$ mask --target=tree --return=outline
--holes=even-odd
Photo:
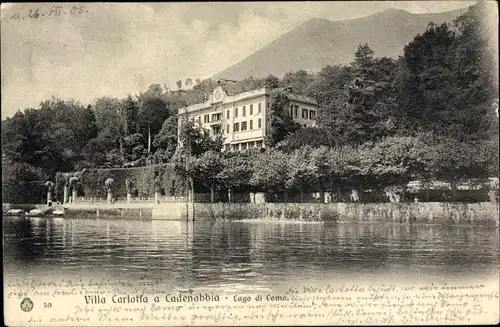
[[[182,80],[177,80],[176,82],[178,89],[179,92],[182,91]]]
[[[254,76],[250,76],[237,83],[236,86],[235,92],[239,93],[248,91],[253,90],[257,88],[263,87],[264,82],[262,81],[264,80],[257,78],[252,77]]]
[[[301,128],[289,135],[282,141],[277,144],[276,148],[282,151],[289,153],[297,149],[301,148],[305,146],[309,146],[313,148],[324,146],[333,147],[337,142],[334,132],[328,128],[322,127],[311,127],[309,128]]]
[[[373,63],[374,57],[374,52],[367,43],[362,45],[360,44],[355,52],[354,61],[351,65],[358,71],[363,75],[368,74],[368,71],[371,67]]]
[[[444,135],[462,133],[455,108],[453,104],[458,90],[456,77],[453,72],[452,57],[455,34],[446,23],[441,25],[430,24],[422,35],[417,35],[404,49],[402,73],[400,80],[400,90],[398,98],[399,106],[403,111],[404,117],[403,122],[410,131],[426,130]]]
[[[147,141],[147,150],[149,154],[152,150],[153,151],[151,147],[153,139],[153,135],[156,135],[160,130],[163,123],[170,115],[168,103],[160,85],[156,84],[152,84],[146,92],[142,93],[139,97],[139,125],[141,133]]]
[[[313,80],[313,76],[308,74],[305,70],[301,70],[294,72],[287,72],[283,77],[280,84],[284,87],[291,87],[293,92],[299,94],[304,94],[309,86]]]
[[[300,201],[304,203],[304,188],[313,183],[317,180],[317,170],[318,168],[311,159],[311,154],[312,148],[305,146],[307,147],[300,148],[292,152],[288,160],[288,179],[286,183],[287,188],[297,187],[299,191],[300,197]]]
[[[123,100],[123,104],[125,115],[125,135],[129,135],[134,134],[139,132],[138,116],[139,112],[139,107],[137,102],[130,94]]]
[[[41,102],[39,109],[27,109],[23,112],[19,111],[13,117],[2,122],[2,152],[9,161],[16,162],[23,162],[42,169],[52,179],[57,171],[71,171],[84,156],[82,149],[89,140],[96,136],[96,125],[95,118],[91,110],[77,102],[61,100],[54,98]]]
[[[123,139],[126,135],[126,118],[125,111],[123,107],[123,102],[115,98],[98,98],[92,108],[94,111],[96,119],[96,124],[99,131],[94,143],[87,151],[87,153],[98,153],[98,151],[105,150],[101,153],[108,153],[116,149],[117,149],[119,155],[122,156],[121,161],[124,161],[123,143]],[[97,165],[101,165],[101,160],[98,161]],[[97,156],[100,160],[100,155]]]
[[[139,133],[136,133],[125,137],[123,141],[124,147],[124,151],[125,157],[128,162],[132,162],[140,159],[144,157],[147,153],[147,151],[144,146],[144,139],[143,135]]]
[[[432,142],[426,154],[426,160],[429,164],[436,179],[443,180],[450,182],[452,194],[452,201],[456,201],[457,185],[459,181],[472,178],[485,179],[490,176],[491,168],[497,160],[498,154],[498,148],[496,148],[494,143],[473,140],[466,142],[462,142],[450,137],[438,138]]]
[[[179,128],[179,140],[180,146],[186,149],[189,149],[189,153],[195,156],[199,156],[205,152],[211,150],[217,152],[221,151],[224,139],[221,134],[215,135],[210,135],[209,131],[200,126],[196,126],[193,120],[189,120],[186,116],[181,116],[181,122]]]
[[[250,179],[252,175],[252,157],[242,155],[244,154],[237,153],[236,155],[222,158],[222,164],[223,170],[219,173],[218,178],[221,185],[231,191],[235,189],[239,189],[240,190],[248,188],[250,185]]]
[[[334,191],[337,195],[337,201],[340,201],[343,189],[351,188],[352,189],[357,190],[360,195],[362,194],[363,186],[365,179],[361,166],[361,161],[363,154],[359,147],[345,146],[339,147],[331,148],[328,155],[328,166],[331,183],[330,190]]]
[[[266,146],[271,147],[283,140],[290,134],[297,130],[299,128],[290,115],[289,110],[289,97],[283,90],[278,89],[270,91],[270,102],[268,119],[267,124],[267,131],[265,141]]]
[[[419,179],[425,175],[427,162],[425,155],[428,151],[423,142],[418,137],[390,137],[373,144],[369,143],[362,146],[364,155],[361,159],[364,170],[365,176],[369,177],[370,187],[383,190],[392,198],[394,198],[394,190],[399,190],[404,196],[408,182],[415,179]]]
[[[498,125],[490,106],[498,96],[498,75],[494,73],[499,69],[495,62],[496,48],[489,38],[491,25],[485,23],[491,15],[487,4],[480,3],[470,7],[468,11],[456,19],[452,25],[444,24],[440,25],[430,24],[422,35],[418,35],[405,47],[398,81],[399,89],[397,101],[403,115],[401,121],[409,132],[417,133],[422,131],[431,132],[436,135],[466,143],[473,140],[487,140],[497,133]]]
[[[187,115],[182,115],[179,127],[179,145],[172,159],[175,162],[176,170],[181,176],[187,177],[189,181],[191,193],[192,195],[194,192],[194,177],[197,171],[198,163],[195,158],[199,157],[208,151],[218,153],[221,151],[224,140],[220,134],[211,136],[209,132],[200,126],[196,126],[193,120],[188,119]],[[213,192],[213,186],[211,190],[213,196]],[[186,195],[188,193],[186,189]]]
[[[40,195],[43,194],[44,188],[44,182],[47,178],[46,174],[41,170],[43,169],[21,162],[16,162],[11,165],[1,167],[8,170],[5,176],[6,178],[2,180],[2,203],[39,203],[44,201],[40,200]]]
[[[457,113],[461,115],[456,118],[463,136],[485,139],[489,138],[489,130],[498,128],[498,123],[490,109],[493,102],[498,99],[498,41],[494,39],[496,23],[490,24],[497,20],[495,8],[489,8],[489,4],[481,2],[470,7],[468,11],[454,20],[455,36],[453,45],[452,70],[458,89],[452,103]]]
[[[285,199],[287,196],[287,187],[286,183],[288,174],[288,157],[285,153],[271,149],[257,155],[252,162],[252,175],[250,178],[250,185],[257,189],[264,190],[270,190],[277,192],[285,191]]]
[[[332,66],[328,65],[322,69],[319,73],[315,75],[314,79],[307,90],[307,95],[316,97],[319,107],[317,118],[316,118],[318,125],[326,127],[332,131],[336,131],[336,127],[337,109],[340,107],[339,102],[344,100],[343,95],[343,91],[348,84],[355,78],[354,69],[350,66]]]
[[[275,89],[279,87],[280,85],[280,79],[277,77],[271,74],[264,78],[264,82],[266,86],[270,89]]]
[[[178,137],[178,120],[176,116],[172,116],[167,119],[164,122],[161,129],[155,137],[153,141],[153,146],[157,149],[155,155],[161,162],[165,162],[169,160],[173,155],[177,147]]]
[[[340,132],[341,143],[357,144],[391,135],[395,132],[394,124],[397,107],[394,99],[396,95],[393,82],[398,66],[396,62],[388,58],[374,58],[372,50],[366,44],[358,47],[352,67],[355,78],[345,86],[343,95],[331,104],[335,106],[335,121],[334,125]]]
[[[327,66],[315,76],[313,81],[306,90],[308,94],[317,98],[319,105],[317,120],[318,126],[326,129],[336,145],[349,144],[356,145],[368,141],[395,134],[397,130],[396,122],[399,116],[397,104],[395,100],[397,87],[396,78],[399,71],[399,63],[389,58],[376,58],[372,49],[366,44],[358,47],[351,66]]]
[[[104,134],[100,134],[97,138],[92,139],[84,146],[82,151],[83,155],[83,158],[81,162],[75,166],[75,170],[80,170],[84,168],[90,168],[102,166],[106,163],[106,154],[108,150],[106,145],[109,141],[105,138]]]
[[[330,154],[330,148],[325,146],[321,146],[317,148],[311,149],[310,156],[310,164],[313,169],[310,169],[313,173],[311,180],[311,184],[313,184],[319,189],[320,197],[320,202],[323,203],[325,202],[325,191],[329,189],[332,183],[334,174],[332,174],[334,171],[330,165],[331,161],[329,160]]]
[[[195,87],[194,85],[192,90],[199,93],[201,95],[205,94],[204,93],[208,94],[212,92],[217,86],[217,82],[211,79],[208,79],[200,80],[198,78]]]
[[[213,204],[215,191],[220,185],[219,175],[223,168],[223,163],[222,158],[220,152],[217,152],[209,150],[196,159],[193,166],[192,171],[191,177],[198,183],[210,189],[210,200]]]
[[[193,83],[192,84],[192,80],[191,78],[187,78],[185,82],[185,87],[187,88],[191,87]]]

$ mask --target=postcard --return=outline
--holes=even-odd
[[[499,285],[500,262],[498,140],[498,3],[491,1],[315,1],[311,2],[101,3],[1,3],[2,212],[4,255],[4,321],[7,326],[174,326],[421,325],[497,324],[500,318]]]

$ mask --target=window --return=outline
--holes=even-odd
[[[233,144],[232,147],[233,151],[238,151],[239,149],[239,145],[237,144]]]
[[[258,148],[262,148],[263,144],[263,142],[261,141],[256,141],[256,147]]]
[[[204,123],[208,123],[209,121],[209,115],[204,115]]]
[[[215,114],[212,114],[211,121],[219,121],[221,118],[221,114],[219,113]]]
[[[293,115],[296,119],[298,116],[298,105],[294,105],[294,115]]]
[[[225,144],[225,149],[226,151],[230,151],[230,144]]]
[[[233,130],[234,132],[238,132],[239,130],[239,123],[234,123],[233,128]]]
[[[261,120],[259,117],[258,121],[257,128],[261,128]]]
[[[248,142],[248,148],[251,149],[249,148],[254,148],[254,142],[252,141],[250,142]]]
[[[308,117],[308,110],[306,109],[302,109],[302,117],[303,119],[307,119]]]
[[[238,116],[238,108],[235,108],[234,111],[234,117],[237,118]]]
[[[253,120],[250,120],[249,123],[249,129],[252,130],[253,128]]]
[[[253,104],[251,104],[249,110],[249,115],[253,115]]]
[[[243,106],[242,111],[242,115],[243,117],[246,116],[246,106]]]
[[[226,115],[226,119],[230,119],[230,110],[227,110]]]
[[[309,113],[309,118],[310,120],[314,120],[315,118],[315,114],[317,113],[313,110],[310,110]]]
[[[293,110],[294,106],[292,104],[290,107],[290,116],[293,117]]]
[[[242,122],[241,125],[241,131],[243,131],[247,130],[247,122]]]
[[[198,123],[201,124],[201,116],[198,116]]]
[[[260,115],[261,111],[261,103],[258,103],[258,112]]]
[[[228,123],[226,126],[226,132],[229,133],[230,133],[230,126]]]
[[[246,150],[247,148],[247,143],[241,143],[241,150]]]

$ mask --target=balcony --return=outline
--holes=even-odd
[[[209,122],[210,125],[216,125],[221,124],[222,120],[222,115],[220,114],[215,114],[217,115],[212,115],[211,120]]]

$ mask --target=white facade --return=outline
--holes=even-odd
[[[232,95],[228,95],[222,86],[218,86],[212,93],[205,102],[192,105],[179,109],[178,118],[186,115],[213,134],[221,132],[224,139],[223,151],[239,151],[254,148],[263,148],[270,100],[269,89],[263,88]],[[300,123],[302,127],[309,127],[314,126],[318,105],[314,99],[289,93],[290,105],[289,111],[296,122]],[[179,119],[179,124],[183,121]]]

